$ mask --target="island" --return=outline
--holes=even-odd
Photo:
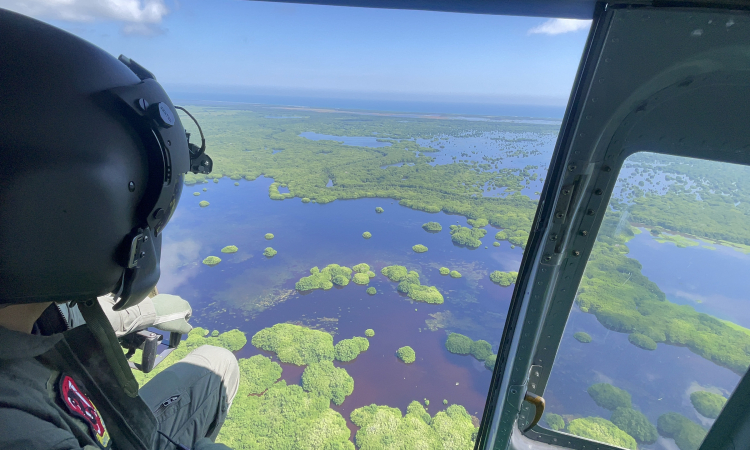
[[[200,194],[200,192],[194,192],[193,195],[195,196],[199,196]]]
[[[460,278],[462,277],[461,273],[455,270],[451,270],[450,273],[449,273],[452,278]]]
[[[233,245],[228,245],[230,246],[226,246],[223,248],[221,250],[222,253],[234,253],[238,251],[238,247]]]
[[[475,228],[481,228],[485,227],[489,224],[489,220],[485,218],[481,218],[475,219],[469,218],[467,221],[468,224]]]
[[[266,233],[264,236],[264,237],[266,240],[270,240],[274,239],[275,236],[271,233]]]
[[[372,287],[368,287],[366,290],[366,293],[370,295],[375,295],[377,292],[376,288]]]
[[[450,269],[446,267],[442,267],[439,269],[439,273],[442,275],[447,275],[450,273]]]
[[[457,225],[451,225],[450,230],[451,238],[454,243],[458,245],[473,249],[480,247],[482,244],[480,239],[485,236],[487,231],[482,228],[470,228]]]
[[[427,222],[422,225],[422,227],[425,231],[432,232],[439,232],[443,229],[442,228],[441,224],[437,222]]]
[[[475,341],[465,335],[457,333],[450,333],[445,343],[445,347],[449,352],[462,355],[466,355],[470,354],[479,361],[484,361],[495,355],[493,354],[491,344],[484,340],[479,340]],[[494,357],[493,359],[490,370],[494,369]]]
[[[277,251],[271,247],[266,247],[264,250],[263,255],[269,258],[275,256],[277,253]]]
[[[657,421],[657,429],[659,434],[665,437],[674,439],[675,443],[680,450],[697,450],[707,433],[701,426],[691,420],[680,414],[675,412],[669,412],[660,416]]]
[[[375,333],[373,329],[369,329],[365,330],[365,336],[368,337],[372,337],[376,334]]]
[[[310,199],[306,197],[304,197],[301,199],[302,203],[310,203]]]
[[[564,430],[565,428],[565,423],[564,419],[560,415],[552,413],[545,413],[543,417],[545,420],[549,428],[555,431]]]
[[[658,438],[657,428],[649,422],[648,418],[641,412],[631,408],[623,407],[617,407],[612,414],[610,421],[635,439],[638,443],[651,445],[656,442]]]
[[[376,207],[375,209],[376,213],[380,213],[384,212],[384,209],[381,207]]]
[[[405,415],[397,408],[373,404],[355,409],[350,416],[352,422],[359,428],[354,438],[359,449],[384,449],[389,448],[410,449],[456,449],[469,450],[473,448],[477,430],[465,408],[459,405],[450,405],[443,411],[439,411],[432,418],[420,402],[414,400],[407,406]],[[388,443],[398,443],[399,447],[394,447]]]
[[[222,260],[218,257],[214,256],[208,256],[201,262],[204,264],[210,266],[214,266],[220,263],[221,261]]]
[[[638,335],[628,339],[640,348],[652,349],[660,342],[671,345],[684,346],[696,354],[718,365],[728,368],[738,374],[743,375],[750,364],[750,354],[735,349],[750,348],[750,335],[741,330],[705,313],[700,313],[690,306],[671,303],[655,283],[642,274],[640,262],[628,257],[627,243],[635,234],[629,227],[620,227],[622,214],[618,212],[608,213],[603,220],[602,227],[586,267],[586,276],[582,277],[576,302],[582,312],[593,314],[601,324],[609,330]]]
[[[588,417],[586,418],[580,418],[572,420],[568,425],[567,430],[568,433],[597,441],[632,450],[637,450],[637,444],[634,438],[608,420],[598,417]]]
[[[199,206],[203,208],[208,206],[211,204],[207,201],[204,200],[199,202]]]
[[[339,361],[346,362],[353,360],[362,352],[366,351],[369,347],[369,342],[367,338],[363,337],[355,337],[351,339],[344,339],[338,342],[334,347],[335,359]]]
[[[690,399],[693,406],[697,411],[698,413],[707,418],[713,419],[717,419],[727,401],[727,399],[721,395],[706,391],[696,391],[690,394]]]
[[[322,289],[327,290],[332,288],[334,284],[341,286],[345,286],[349,283],[352,272],[351,268],[345,266],[341,266],[337,264],[330,264],[320,271],[317,266],[310,269],[310,276],[301,278],[295,285],[295,289],[299,291],[307,291],[315,289]]]
[[[344,401],[346,397],[352,394],[354,389],[354,380],[344,368],[336,368],[331,361],[323,361],[308,365],[303,372],[301,379],[302,388],[306,391],[328,399],[337,405],[341,405]]]
[[[610,410],[614,410],[619,407],[632,408],[631,395],[626,391],[606,383],[598,383],[590,386],[587,390],[588,393],[598,406]]]
[[[368,274],[371,272],[371,268],[368,264],[364,263],[359,263],[361,264],[357,264],[352,267],[353,272],[364,274]]]
[[[499,247],[500,245],[500,243],[496,241],[494,243],[493,241],[493,246],[495,247]]]
[[[203,188],[202,191],[205,192],[207,191],[207,188]]]
[[[333,341],[333,337],[328,333],[293,324],[281,323],[259,331],[253,336],[251,343],[258,348],[276,353],[278,358],[282,362],[301,366],[323,361],[332,361],[335,356]]]
[[[428,251],[428,249],[426,246],[419,244],[412,246],[412,250],[417,253],[423,253]]]
[[[493,271],[489,276],[492,282],[504,287],[510,286],[511,284],[515,283],[519,272],[511,271],[506,272],[498,271]]]
[[[399,359],[405,363],[409,364],[414,362],[416,358],[415,352],[412,348],[408,346],[404,346],[397,350],[396,354]]]
[[[370,232],[366,231],[361,236],[365,239],[369,239],[373,236],[372,235]]]
[[[419,274],[414,271],[409,271],[403,266],[396,265],[392,266],[387,266],[381,269],[381,273],[387,277],[392,281],[399,282],[398,291],[408,295],[412,299],[418,301],[435,304],[441,304],[445,301],[442,295],[435,286],[422,286],[419,279]]]
[[[652,339],[644,334],[638,332],[629,334],[628,338],[629,342],[638,347],[647,350],[651,351],[656,350],[657,346],[656,342]]]
[[[582,343],[588,343],[592,342],[592,338],[591,337],[588,333],[582,332],[575,332],[573,336],[576,340]]]
[[[355,284],[363,285],[367,285],[369,283],[370,279],[369,275],[365,273],[355,273],[352,280]]]

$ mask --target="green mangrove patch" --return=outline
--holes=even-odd
[[[414,362],[416,358],[415,351],[409,346],[405,346],[397,349],[396,355],[399,359],[405,363],[409,364]]]
[[[352,394],[354,389],[354,380],[344,368],[336,368],[331,361],[323,361],[318,363],[313,363],[307,366],[302,375],[301,382],[302,388],[306,391],[328,399],[337,405],[341,405],[344,401],[346,397]]]
[[[234,253],[238,251],[238,247],[233,245],[228,245],[230,246],[226,246],[223,248],[221,250],[222,253]]]
[[[727,399],[721,395],[706,391],[696,391],[690,394],[690,399],[693,406],[702,416],[712,419],[716,419],[720,413],[727,401]]]
[[[682,415],[675,412],[670,412],[660,416],[657,421],[657,425],[658,433],[664,437],[673,439],[680,450],[698,450],[707,433],[701,426]]]
[[[419,279],[419,274],[414,271],[409,271],[403,266],[396,265],[392,266],[387,266],[381,269],[381,273],[387,277],[392,281],[399,282],[398,291],[407,294],[412,300],[435,304],[441,304],[445,301],[442,295],[435,286],[422,286]]]
[[[427,222],[422,225],[422,227],[425,231],[432,232],[438,232],[442,231],[442,227],[440,223],[436,222]]]
[[[482,245],[480,239],[485,236],[487,231],[482,228],[470,228],[457,225],[451,225],[450,228],[451,239],[455,244],[474,249]]]
[[[405,416],[399,409],[375,404],[355,409],[350,416],[353,423],[359,427],[355,437],[357,447],[364,450],[413,449],[469,450],[473,448],[477,429],[473,424],[471,417],[461,405],[449,405],[445,411],[439,411],[433,418],[418,401],[414,401],[408,405]]]
[[[220,263],[221,261],[222,260],[218,257],[214,256],[208,256],[201,262],[204,264],[210,266],[214,266]]]
[[[626,391],[606,383],[598,383],[590,386],[587,390],[588,393],[598,406],[610,410],[614,410],[619,407],[632,408],[632,404],[631,395]]]
[[[369,347],[369,342],[367,338],[363,337],[354,337],[350,339],[344,339],[338,342],[334,348],[335,359],[339,361],[346,362],[354,360],[360,353],[366,351]]]
[[[276,353],[280,361],[291,364],[300,365],[307,365],[317,362],[334,360],[334,352],[333,337],[328,333],[293,324],[281,323],[258,331],[253,337],[251,341],[255,347]]]
[[[518,272],[512,271],[505,272],[501,271],[494,271],[489,274],[490,280],[494,283],[501,285],[499,286],[507,287],[516,282]]]
[[[592,342],[592,338],[591,337],[588,333],[582,332],[576,332],[573,336],[576,340],[582,343],[588,343]]]
[[[428,248],[425,246],[421,244],[417,244],[412,247],[412,250],[417,253],[423,253],[428,251]]]

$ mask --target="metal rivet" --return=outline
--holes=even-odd
[[[144,236],[144,242],[147,242],[149,238],[147,237],[149,236]]]
[[[146,256],[146,252],[145,251],[140,253],[140,257],[143,258]]]
[[[564,217],[564,213],[560,212],[557,212],[555,215],[556,218],[560,219]]]
[[[590,208],[587,212],[588,215],[591,216],[595,215],[595,210],[591,209]]]
[[[133,181],[130,181],[128,185],[128,188],[130,192],[134,192],[135,189],[135,185]]]
[[[594,194],[597,195],[602,195],[603,192],[602,189],[598,188],[596,190],[595,188]]]
[[[568,189],[564,189],[562,192],[563,195],[568,195],[570,194],[570,190]]]
[[[605,172],[611,172],[611,170],[612,170],[610,166],[608,166],[606,165],[602,167],[602,170]]]
[[[550,261],[552,258],[553,257],[549,255],[545,255],[547,256],[544,256],[544,261]]]
[[[568,170],[572,172],[573,171],[578,167],[572,164],[568,166]]]
[[[552,234],[549,239],[552,241],[555,241],[556,240],[558,236],[556,234]]]
[[[167,140],[167,145],[170,146],[171,146],[171,140]]]
[[[576,250],[575,250],[571,253],[575,256],[580,256],[580,251]]]
[[[582,230],[581,233],[582,236],[586,236],[588,235],[588,231],[584,230]]]

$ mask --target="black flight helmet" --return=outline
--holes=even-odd
[[[113,292],[119,299],[116,309],[132,306],[142,300],[158,282],[162,231],[179,203],[185,172],[211,173],[212,161],[204,152],[205,145],[190,144],[172,102],[151,73],[125,56],[117,59],[101,49],[73,35],[39,21],[0,8],[0,304],[80,301]]]

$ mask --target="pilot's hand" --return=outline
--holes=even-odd
[[[193,328],[188,322],[192,314],[192,309],[190,305],[187,301],[176,295],[164,294],[159,294],[151,298],[156,314],[156,318],[153,324],[154,327],[167,332],[176,332],[182,334],[186,334]]]

